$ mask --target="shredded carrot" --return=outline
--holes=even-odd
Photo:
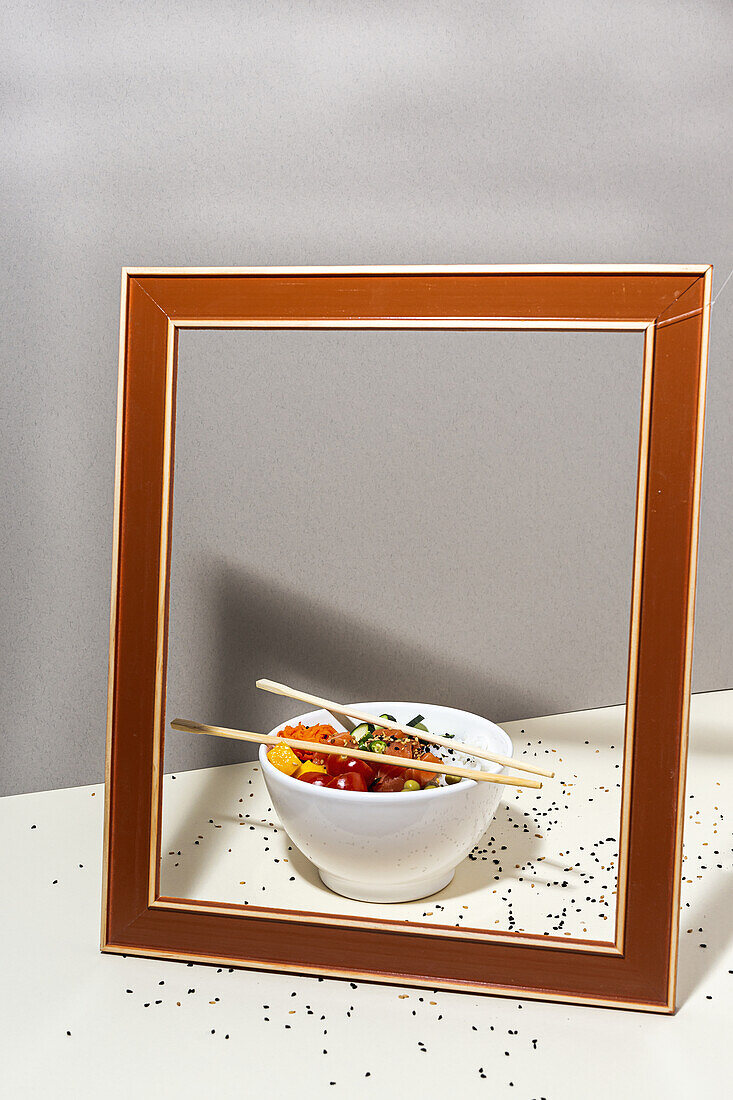
[[[296,726],[288,726],[279,732],[278,736],[286,737],[298,740],[325,742],[332,736],[336,736],[337,732],[333,726],[323,724],[307,727],[300,723]]]
[[[300,723],[295,726],[288,726],[279,732],[278,736],[291,738],[297,740],[319,742],[317,743],[329,742],[338,735],[338,731],[331,725],[321,724],[307,727]],[[295,753],[301,760],[306,761],[318,758],[318,754],[299,749]]]

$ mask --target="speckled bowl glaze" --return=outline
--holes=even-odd
[[[503,790],[503,785],[464,780],[460,783],[431,790],[391,793],[347,792],[305,784],[275,769],[267,759],[267,746],[260,747],[259,758],[272,805],[289,837],[305,856],[314,863],[324,884],[336,893],[356,900],[385,903],[413,900],[434,894],[449,884],[459,863],[467,856],[491,823]],[[507,756],[512,756],[512,741],[500,727],[481,717],[451,708],[421,703],[373,701],[355,704],[371,714],[391,713],[401,722],[421,713],[429,730],[438,734],[453,733],[457,740]],[[334,720],[326,711],[317,710],[293,718],[272,730],[273,734],[300,721],[307,725]],[[498,774],[506,769],[483,760],[481,767]]]

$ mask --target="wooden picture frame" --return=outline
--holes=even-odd
[[[163,269],[124,269],[122,277],[113,571],[110,638],[102,951],[592,1004],[671,1012],[675,1006],[683,814],[705,386],[712,274],[711,266],[649,266]],[[188,328],[259,328],[635,330],[645,333],[622,795],[617,918],[613,943],[498,932],[476,937],[454,928],[368,921],[160,896],[159,862],[178,332]]]

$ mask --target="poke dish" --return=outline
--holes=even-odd
[[[357,901],[391,903],[425,897],[443,889],[490,825],[505,786],[540,788],[538,779],[508,774],[507,767],[552,777],[554,773],[533,763],[515,760],[511,740],[501,727],[480,716],[452,708],[425,703],[389,701],[339,704],[264,679],[256,685],[274,694],[297,698],[320,708],[300,715],[264,734],[207,725],[174,718],[171,728],[259,743],[259,763],[273,812],[293,844],[312,864],[326,888]]]
[[[355,704],[350,709],[362,711],[362,724],[348,734],[325,707],[301,714],[271,731],[266,744],[260,744],[259,758],[272,809],[293,844],[313,864],[324,886],[337,893],[363,902],[392,903],[428,896],[444,888],[488,827],[509,777],[504,767],[492,760],[468,756],[465,747],[513,758],[511,740],[501,728],[484,718],[445,706],[385,699]],[[339,746],[351,753],[368,751],[368,760],[340,754]],[[481,782],[467,776],[484,773],[496,782]],[[439,737],[450,743],[438,745],[426,739]],[[447,771],[420,771],[415,764]],[[387,729],[394,715],[400,729]],[[393,757],[405,763],[396,764],[381,758]]]

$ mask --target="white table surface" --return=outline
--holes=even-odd
[[[0,799],[3,895],[0,911],[2,970],[0,981],[0,1093],[11,1097],[164,1096],[251,1097],[317,1096],[380,1097],[455,1094],[554,1100],[594,1097],[710,1097],[727,1095],[733,1067],[733,800],[730,763],[733,750],[733,691],[694,696],[692,707],[677,1013],[674,1017],[490,997],[102,955],[98,950],[103,787],[98,785]],[[168,829],[181,826],[167,780]],[[225,890],[233,878],[221,858],[214,876]],[[557,717],[533,720],[532,736],[540,740],[539,722],[557,732]],[[201,785],[202,776],[189,772],[175,781]],[[216,769],[226,792],[228,769]],[[189,854],[188,871],[201,878]]]

